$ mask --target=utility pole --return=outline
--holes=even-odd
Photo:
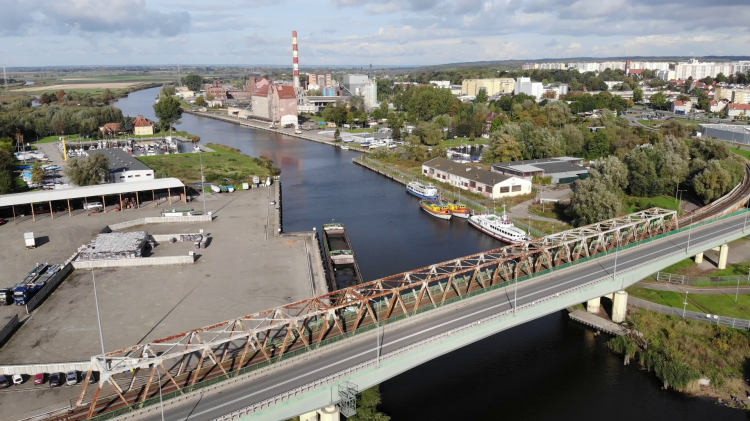
[[[686,312],[686,307],[688,303],[687,299],[688,293],[688,291],[686,291],[685,300],[683,304],[684,304],[683,313],[682,317],[685,318]]]
[[[105,353],[105,347],[103,337],[102,325],[101,323],[97,292],[96,287],[95,274],[93,266],[92,269],[92,280],[95,298],[95,305],[96,309],[100,340],[101,345],[102,355],[106,354]]]
[[[203,203],[203,215],[206,215],[206,200],[204,182],[205,184],[205,179],[203,173],[202,155],[202,151],[198,145],[199,149],[200,166],[201,170],[201,195]]]

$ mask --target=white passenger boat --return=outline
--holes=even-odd
[[[468,218],[469,224],[484,233],[494,238],[507,243],[516,245],[521,244],[531,239],[527,233],[519,228],[515,227],[513,223],[507,216],[504,208],[503,213],[499,215],[492,214],[488,215],[474,215]]]
[[[437,188],[430,184],[426,185],[420,182],[414,181],[407,183],[406,191],[420,198],[434,201],[438,199],[438,193]]]
[[[340,147],[343,150],[348,150],[351,148],[347,145],[341,144]]]

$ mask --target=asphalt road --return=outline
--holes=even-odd
[[[698,287],[688,286],[663,282],[638,282],[635,286],[653,290],[670,291],[682,293],[687,291],[692,294],[709,295],[734,295],[737,291],[741,294],[750,294],[750,286],[744,286],[740,284],[739,288],[730,286],[719,286]]]
[[[190,404],[165,410],[164,419],[171,421],[194,420],[209,420],[253,404],[376,357],[377,345],[373,340],[371,343],[357,343],[344,349],[324,355],[266,377],[255,380],[214,395],[204,397]],[[509,293],[507,297],[488,300],[450,312],[442,313],[414,324],[387,333],[383,339],[382,353],[386,353],[471,322],[512,308],[513,295]],[[542,282],[519,287],[517,300],[519,305],[538,300],[569,288],[612,274],[615,256],[598,259],[595,263],[572,267],[562,271]],[[617,260],[617,271],[623,271],[659,256],[685,248],[688,240],[688,232],[673,236],[669,240],[655,242],[630,250],[619,253]],[[737,217],[694,229],[689,236],[692,245],[743,229],[744,216]],[[162,420],[158,412],[146,420],[153,421]]]

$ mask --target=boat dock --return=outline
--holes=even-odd
[[[576,310],[569,313],[569,317],[573,320],[600,331],[608,333],[615,336],[620,336],[625,334],[626,332],[625,328],[613,322],[583,310]]]

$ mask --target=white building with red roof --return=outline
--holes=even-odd
[[[738,118],[750,117],[750,104],[728,104],[727,107],[728,108],[727,115],[729,117]]]
[[[134,121],[133,126],[134,124],[134,135],[153,135],[154,133],[155,123],[149,120],[142,115],[139,115]]]
[[[691,101],[683,101],[677,100],[672,103],[672,107],[671,111],[674,113],[680,114],[684,114],[688,113],[692,109],[692,105]]]

